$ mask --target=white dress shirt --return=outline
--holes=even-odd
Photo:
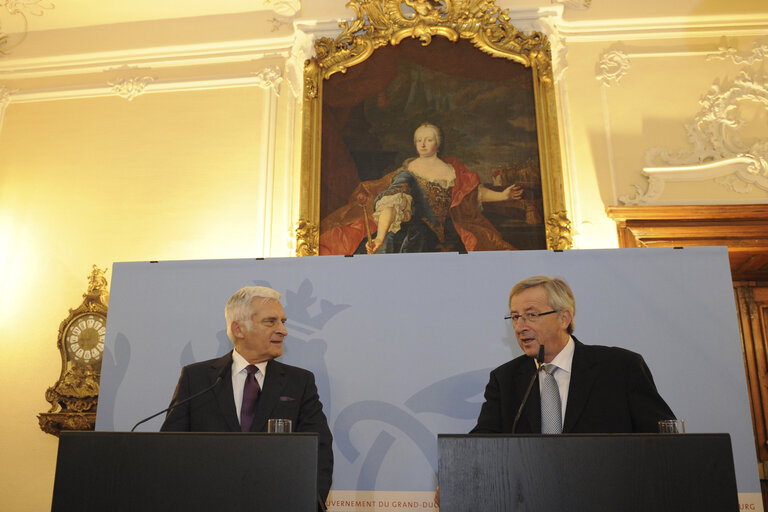
[[[569,336],[569,339],[565,346],[555,357],[550,363],[558,368],[553,375],[557,384],[561,402],[561,423],[564,422],[568,396],[571,374],[572,362],[575,348],[575,344],[572,337]],[[539,391],[542,392],[543,382],[542,376],[540,373],[539,384]]]
[[[235,350],[232,351],[232,364],[231,375],[234,399],[238,419],[240,418],[245,380],[247,376],[247,372],[246,368],[250,363],[241,355]],[[256,378],[261,389],[263,390],[266,368],[269,361],[265,361],[254,365],[257,367]]]

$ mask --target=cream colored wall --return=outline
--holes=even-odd
[[[291,27],[290,18],[275,31],[267,15],[226,15],[211,26],[211,20],[197,19],[83,30],[64,30],[34,37],[11,57],[0,59],[0,106],[11,97],[0,125],[0,361],[0,411],[0,510],[42,511],[50,508],[57,439],[38,430],[36,415],[49,409],[43,393],[57,379],[61,365],[55,343],[59,323],[82,299],[92,263],[109,268],[114,261],[287,256],[293,253],[290,229],[298,213],[301,115],[294,96],[301,81],[293,71],[301,66],[312,30],[338,31],[335,19],[351,15],[343,0],[309,3],[294,20],[306,33]],[[740,1],[732,16],[717,15],[724,2],[687,0],[683,1],[624,2],[572,0],[563,12],[556,34],[566,51],[560,85],[569,206],[579,248],[616,246],[615,224],[605,216],[604,209],[648,183],[642,172],[646,152],[655,145],[686,150],[686,127],[701,109],[700,99],[716,81],[732,80],[741,68],[730,60],[706,58],[717,51],[723,33],[738,52],[749,52],[754,44],[765,44],[768,10],[763,0]],[[765,190],[738,193],[710,181],[668,184],[657,202],[767,202]],[[600,59],[610,49],[628,54],[628,69],[608,87],[598,80]],[[145,91],[130,101],[112,84],[128,78],[152,77]],[[762,109],[746,110],[750,125],[742,134],[746,139],[768,138]],[[196,34],[216,40],[196,47],[172,48],[174,25],[186,46],[194,43]],[[97,52],[101,40],[109,45],[107,57],[67,60],[69,56]],[[46,54],[65,72],[45,74]],[[532,9],[551,6],[547,0],[530,0]],[[142,50],[121,47],[125,41],[144,43]],[[668,17],[646,21],[653,12]],[[249,42],[229,46],[228,39]],[[762,69],[765,56],[752,67]],[[498,3],[514,9],[511,0]]]
[[[271,153],[264,146],[270,91],[257,87],[144,95],[130,102],[120,97],[13,104],[6,111],[0,142],[0,334],[1,384],[6,391],[0,395],[0,459],[0,510],[49,510],[57,444],[55,438],[38,430],[36,415],[49,409],[43,394],[56,381],[61,367],[55,340],[60,321],[81,302],[92,263],[106,269],[115,261],[226,258],[241,258],[290,253],[286,237],[290,224],[282,207],[270,216],[271,236],[265,236],[266,158]],[[286,171],[277,174],[273,188],[279,196],[285,195]],[[279,121],[275,132],[284,132],[286,120]]]

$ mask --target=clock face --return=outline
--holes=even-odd
[[[86,364],[90,364],[100,361],[103,353],[106,328],[105,325],[105,317],[99,314],[89,313],[75,318],[70,325],[65,336],[66,343],[70,354],[75,361]]]

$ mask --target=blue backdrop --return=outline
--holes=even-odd
[[[506,320],[508,291],[519,279],[538,274],[561,276],[569,282],[576,296],[575,334],[585,343],[626,347],[644,355],[660,391],[676,414],[686,420],[688,432],[729,432],[732,436],[739,492],[760,492],[738,326],[726,248],[688,248],[680,250],[664,249],[492,252],[461,255],[452,253],[236,260],[116,263],[114,267],[96,430],[127,430],[140,419],[168,406],[182,365],[219,356],[233,348],[227,338],[223,309],[231,293],[245,285],[267,285],[283,293],[289,331],[281,361],[313,370],[334,437],[336,490],[431,491],[436,486],[437,433],[467,433],[474,425],[490,370],[522,353]],[[141,426],[140,430],[159,430],[162,417]]]

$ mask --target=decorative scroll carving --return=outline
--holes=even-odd
[[[281,71],[277,66],[269,66],[253,74],[256,76],[256,85],[264,89],[272,88],[276,92],[278,92],[283,79]]]
[[[131,102],[136,97],[143,93],[147,85],[155,81],[155,78],[149,77],[135,77],[133,78],[127,78],[108,83],[112,88],[113,92]]]
[[[28,16],[42,16],[46,10],[55,9],[54,3],[49,0],[0,0],[0,8],[4,8],[11,17],[6,16],[2,16],[2,26],[5,27],[10,24],[5,22],[10,20],[17,22],[20,26],[11,28],[7,34],[4,30],[0,32],[0,55],[8,54],[10,50],[21,44],[25,39],[28,32],[29,20]],[[8,46],[9,34],[21,34],[20,38],[13,45]]]
[[[768,56],[768,43],[755,42],[750,53],[746,55],[740,55],[738,50],[728,45],[726,38],[723,38],[719,47],[719,52],[707,56],[707,60],[726,60],[730,59],[735,65],[743,65],[741,64],[751,65],[758,61],[765,60]]]
[[[305,100],[313,100],[318,98],[319,90],[319,81],[318,77],[320,68],[315,58],[307,61],[305,69],[304,88],[304,96]]]
[[[629,56],[625,52],[618,50],[611,50],[602,54],[597,66],[597,73],[596,78],[606,87],[617,84],[628,71],[630,66]]]
[[[686,125],[690,149],[674,150],[663,147],[652,148],[646,152],[646,167],[642,173],[649,178],[648,188],[644,193],[640,186],[634,185],[636,195],[619,197],[619,201],[628,205],[647,203],[658,198],[663,190],[665,181],[689,181],[711,179],[737,193],[745,193],[753,190],[753,185],[768,192],[768,142],[763,138],[742,136],[747,120],[739,117],[742,113],[741,106],[746,104],[757,105],[768,116],[768,80],[761,74],[743,69],[734,81],[716,80],[699,102],[702,108],[691,123]]]
[[[566,211],[560,211],[552,214],[547,220],[547,244],[550,249],[559,250],[564,250],[572,247],[572,230],[571,221],[568,219]]]
[[[296,253],[297,256],[306,256],[317,255],[319,251],[319,226],[304,219],[300,219],[297,223],[295,228],[297,244]]]
[[[317,61],[322,62],[323,78],[327,78],[367,59],[375,49],[388,44],[395,45],[407,37],[417,38],[425,45],[429,44],[433,36],[440,35],[454,42],[460,38],[470,40],[481,50],[491,55],[511,59],[529,67],[535,64],[542,72],[542,80],[552,76],[549,41],[539,31],[527,35],[519,31],[509,23],[508,10],[503,10],[494,4],[493,0],[447,0],[440,2],[432,0],[383,0],[377,1],[351,0],[348,5],[356,14],[356,20],[340,22],[343,32],[335,39],[322,38],[315,42]]]

